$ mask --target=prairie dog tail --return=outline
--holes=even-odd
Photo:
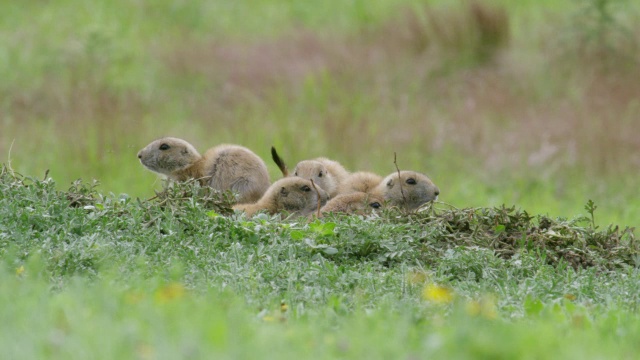
[[[283,175],[283,177],[288,177],[289,175],[287,166],[283,159],[281,159],[276,150],[274,146],[272,146],[271,149],[272,158],[281,171]]]

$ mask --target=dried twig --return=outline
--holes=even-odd
[[[11,163],[11,153],[15,140],[16,139],[13,139],[8,151],[7,167],[13,178],[14,177],[15,179],[15,174],[12,168]]]
[[[315,185],[314,181],[311,179],[310,179],[312,186],[314,189],[317,195],[317,217],[320,217],[321,201],[321,197],[318,190]]]
[[[397,164],[396,158],[396,154],[394,151],[394,164],[398,173],[398,178],[401,194],[403,199],[403,203],[406,205],[407,203],[403,189],[402,185],[402,180],[400,176],[400,170]]]

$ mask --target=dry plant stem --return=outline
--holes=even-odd
[[[15,175],[11,165],[11,153],[15,140],[16,139],[13,139],[8,152],[7,166],[9,170],[13,177],[15,177]]]
[[[450,204],[445,202],[439,201],[434,200],[433,203],[436,204],[442,204],[447,206],[451,208],[456,210],[460,210],[460,209]]]
[[[319,193],[317,189],[313,180],[311,179],[310,179],[312,186],[317,195],[317,216],[319,219],[320,215],[321,203],[321,198]]]
[[[209,181],[212,177],[213,176],[203,176],[203,177],[191,180],[189,183],[193,183],[198,182],[202,185],[204,181],[204,184]]]
[[[400,172],[399,168],[397,164],[396,155],[395,151],[394,154],[394,164],[398,173],[399,179],[398,177],[400,189],[403,200],[403,201],[406,205],[406,200],[403,189],[402,184],[402,180],[400,176]]]

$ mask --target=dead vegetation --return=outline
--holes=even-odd
[[[407,216],[403,221],[422,224],[426,228],[435,230],[435,239],[425,237],[424,241],[438,247],[478,247],[490,249],[503,258],[510,258],[519,252],[526,251],[536,254],[542,262],[555,266],[567,264],[575,269],[595,266],[604,269],[610,270],[626,266],[639,266],[640,246],[634,235],[635,228],[626,227],[622,229],[616,225],[611,225],[601,230],[591,224],[589,218],[582,216],[571,219],[558,218],[554,219],[541,215],[533,215],[514,207],[503,207],[437,210],[432,209]],[[396,221],[402,217],[394,216]]]
[[[194,206],[196,203],[203,207],[214,211],[222,215],[230,215],[234,213],[232,207],[237,201],[233,193],[229,191],[223,192],[213,189],[207,186],[201,186],[198,180],[194,180],[182,182],[165,182],[164,190],[160,192],[156,192],[156,195],[145,201],[139,201],[140,206],[146,207],[152,204],[162,207],[167,207],[174,211],[179,211],[186,206]]]

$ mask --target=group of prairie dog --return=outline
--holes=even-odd
[[[246,147],[226,144],[215,146],[202,155],[188,142],[179,138],[163,137],[150,143],[137,153],[141,164],[151,171],[162,174],[175,181],[184,181],[196,178],[200,183],[220,191],[231,191],[237,194],[238,204],[233,208],[244,212],[249,216],[261,211],[273,214],[285,212],[301,216],[311,215],[320,207],[320,213],[336,212],[361,214],[387,205],[413,210],[438,197],[439,189],[427,176],[413,171],[401,171],[392,173],[385,178],[369,172],[349,172],[338,162],[324,158],[300,161],[290,176],[285,163],[272,147],[272,158],[285,176],[271,184],[266,164],[263,160]]]

